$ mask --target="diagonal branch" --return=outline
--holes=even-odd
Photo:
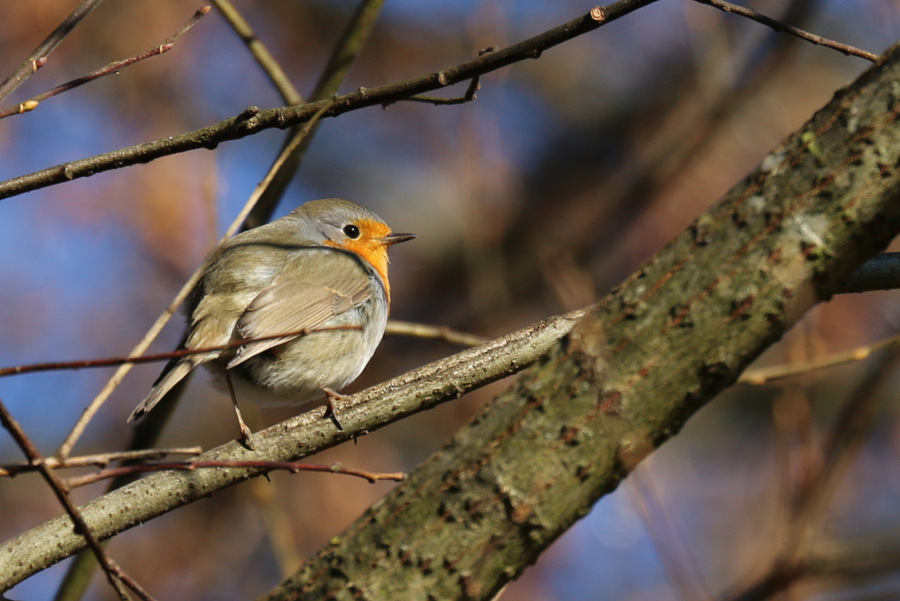
[[[68,517],[74,525],[73,534],[83,539],[102,567],[110,584],[122,599],[129,599],[125,586],[130,586],[144,601],[152,601],[151,597],[132,579],[125,574],[106,552],[95,534],[86,523],[81,513],[70,498],[68,489],[44,460],[41,454],[18,423],[7,410],[4,404],[0,400],[0,423],[10,434],[16,443],[26,456],[30,464],[36,467],[65,510]]]
[[[700,3],[716,8],[728,13],[732,13],[752,20],[769,27],[778,32],[787,33],[801,39],[836,50],[846,55],[859,57],[874,63],[880,59],[879,55],[811,33],[799,28],[781,22],[747,7],[740,6],[723,0],[694,0]]]
[[[373,30],[384,0],[362,0],[344,29],[328,60],[310,96],[311,101],[325,100],[334,96],[345,79],[353,63]],[[307,151],[318,130],[318,123],[311,127],[289,132],[284,148],[291,148],[290,152],[282,152],[278,159],[281,165],[262,194],[255,209],[247,219],[246,228],[252,228],[268,222],[290,183],[296,174]]]
[[[262,41],[258,37],[244,17],[229,0],[211,0],[229,25],[247,47],[251,54],[278,92],[287,105],[301,104],[303,99],[300,93],[296,90],[281,66]]]
[[[81,0],[78,4],[60,25],[52,32],[48,36],[0,86],[0,102],[26,81],[35,72],[45,64],[49,56],[68,34],[90,14],[104,0]]]
[[[201,18],[209,12],[209,7],[203,7],[195,12],[191,19],[178,31],[153,48],[121,60],[114,61],[96,70],[37,95],[15,106],[0,111],[0,119],[30,111],[36,109],[43,101],[104,77],[115,74],[125,68],[148,58],[161,55],[171,50],[177,40],[197,24]]]

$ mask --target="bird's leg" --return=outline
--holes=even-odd
[[[241,443],[250,450],[256,450],[250,439],[252,432],[245,422],[243,418],[237,401],[235,392],[229,372],[226,368],[224,372],[226,384],[232,401],[241,434]]]
[[[335,425],[337,429],[342,431],[344,429],[340,421],[335,403],[336,400],[344,400],[346,397],[328,387],[323,387],[322,389],[326,396],[327,407],[324,416],[331,419]]]

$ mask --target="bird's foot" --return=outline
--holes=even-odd
[[[344,430],[343,426],[340,421],[335,401],[339,400],[343,400],[347,398],[346,396],[339,393],[328,387],[323,387],[323,392],[325,393],[327,406],[323,417],[330,418],[338,430]]]

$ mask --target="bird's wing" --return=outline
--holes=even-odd
[[[344,252],[328,249],[310,249],[291,256],[270,284],[255,297],[238,320],[237,333],[244,339],[263,338],[287,333],[292,335],[247,343],[240,348],[227,367],[231,368],[266,350],[290,341],[303,335],[303,331],[312,331],[334,316],[342,314],[370,297],[372,293],[369,276],[355,257]]]

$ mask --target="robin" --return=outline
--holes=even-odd
[[[250,430],[243,421],[237,403],[237,394],[268,404],[305,405],[324,394],[331,408],[337,392],[357,378],[369,361],[383,336],[389,311],[388,247],[415,238],[414,234],[392,233],[388,225],[369,209],[347,200],[332,198],[307,202],[283,218],[237,235],[221,245],[188,301],[186,310],[189,320],[185,349],[212,349],[172,360],[149,393],[128,418],[129,423],[150,411],[165,394],[199,364],[207,366],[220,386],[224,383],[232,398],[244,441],[249,443]]]

